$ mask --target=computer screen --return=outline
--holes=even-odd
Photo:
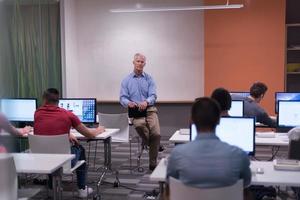
[[[243,117],[244,109],[244,102],[241,100],[232,100],[231,108],[228,112],[229,116]]]
[[[250,92],[230,92],[230,94],[232,98],[232,100],[242,100],[247,97],[250,96]]]
[[[298,126],[300,126],[300,101],[289,101],[279,100],[278,103],[278,117],[277,124],[278,122],[278,127],[285,127],[290,128]]]
[[[220,123],[216,128],[216,134],[220,139],[220,140],[229,144],[232,145],[239,147],[250,155],[254,155],[255,151],[255,119],[250,117],[245,118],[243,117],[223,117],[220,119]],[[194,124],[192,124],[191,127],[190,140],[194,140],[197,136],[197,132],[196,128]]]
[[[278,101],[281,100],[292,100],[292,101],[296,100],[300,100],[300,93],[286,92],[276,92],[275,95],[275,113],[278,113]]]
[[[25,99],[19,98],[15,98],[13,99],[2,99],[0,100],[1,104],[0,108],[2,113],[6,116],[9,121],[18,122],[33,122],[34,120],[34,114],[36,110],[37,106],[37,100],[35,99],[23,98]]]
[[[96,123],[96,107],[97,103],[95,98],[65,98],[59,100],[59,107],[63,108],[72,112],[84,123]]]

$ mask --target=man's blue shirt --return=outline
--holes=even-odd
[[[243,179],[245,187],[251,183],[251,177],[250,162],[246,153],[238,147],[232,146],[219,140],[219,138],[213,133],[202,133],[197,136],[195,140],[186,144],[177,145],[172,151],[168,161],[167,174],[167,181],[169,176],[173,177],[188,185],[196,187],[209,188],[222,187],[232,185],[240,179]]]
[[[156,92],[156,86],[151,76],[148,74],[144,72],[139,76],[138,76],[133,72],[130,74],[122,81],[120,93],[120,102],[122,106],[127,107],[129,102],[132,101],[130,102],[140,103],[146,100],[148,103],[148,105],[154,105],[155,102],[157,97]]]

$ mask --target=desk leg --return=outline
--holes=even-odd
[[[159,194],[158,199],[161,200],[163,199],[164,189],[164,182],[159,182]]]
[[[111,170],[111,137],[108,138],[104,140],[103,139],[104,145],[104,170],[101,175],[98,182],[97,183],[97,193],[96,197],[100,198],[100,188],[102,181],[108,170]]]
[[[107,169],[111,170],[111,137],[110,137],[104,140],[104,158],[105,156],[104,160],[105,159],[104,161],[104,165]]]
[[[53,195],[53,199],[56,200],[62,200],[62,184],[61,186],[62,179],[62,174],[63,170],[62,167],[60,168],[54,172],[52,174],[52,179]]]

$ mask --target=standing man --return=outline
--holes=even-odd
[[[160,129],[159,122],[157,114],[157,110],[154,106],[155,102],[157,98],[156,91],[156,87],[154,81],[151,76],[143,71],[144,67],[146,63],[146,57],[140,53],[136,53],[133,60],[134,70],[122,81],[120,95],[120,102],[124,108],[128,108],[129,117],[133,118],[132,122],[137,132],[142,139],[143,140],[143,144],[149,146],[149,169],[154,170],[157,164],[157,157],[159,149],[160,143]]]

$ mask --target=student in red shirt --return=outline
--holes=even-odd
[[[59,96],[59,91],[54,88],[49,88],[44,92],[43,97],[43,105],[36,110],[34,117],[34,133],[37,135],[54,135],[69,134],[69,139],[72,144],[71,151],[76,156],[72,161],[72,168],[75,164],[79,160],[85,159],[84,149],[79,143],[75,136],[73,136],[70,132],[71,127],[75,128],[77,131],[88,138],[93,138],[105,131],[104,127],[100,126],[95,129],[88,129],[84,124],[80,122],[79,118],[71,112],[59,107],[58,108]],[[93,192],[92,188],[88,188],[86,185],[86,165],[84,164],[76,170],[77,175],[77,179],[78,191],[79,197],[84,198],[89,194]]]

